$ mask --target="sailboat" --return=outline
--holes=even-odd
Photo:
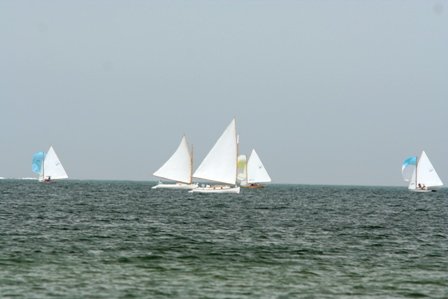
[[[246,171],[246,178],[241,183],[241,187],[250,188],[262,188],[265,186],[261,183],[268,183],[272,181],[262,162],[255,150],[253,149],[249,158],[247,162]]]
[[[185,136],[183,136],[180,143],[178,147],[171,157],[155,172],[153,174],[154,176],[165,179],[177,182],[173,184],[167,184],[160,181],[157,185],[152,187],[152,189],[157,189],[161,188],[168,189],[193,189],[199,186],[196,184],[192,184],[192,173],[193,157],[192,150],[190,151],[187,141]]]
[[[425,152],[423,150],[419,158],[415,156],[410,157],[405,160],[402,165],[402,174],[405,181],[410,181],[408,189],[415,192],[426,192],[437,191],[433,189],[444,185],[442,182]],[[408,171],[412,169],[412,172]]]
[[[210,181],[221,183],[223,185],[207,185],[196,188],[188,192],[209,193],[240,193],[240,187],[236,185],[237,181],[237,160],[238,152],[236,128],[236,122],[234,118],[212,148],[193,175],[194,178],[203,179]]]
[[[57,155],[52,146],[51,145],[47,153],[40,151],[33,154],[32,163],[32,171],[40,176],[37,179],[41,182],[49,182],[55,180],[69,178]]]

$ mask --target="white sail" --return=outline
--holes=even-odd
[[[43,165],[42,173],[40,177],[40,180],[47,179],[52,179],[50,180],[59,179],[63,179],[68,178],[68,176],[52,146],[50,146],[50,148],[46,154],[45,157]]]
[[[234,118],[220,137],[194,173],[192,177],[229,184],[236,184],[237,164],[237,146],[236,123]]]
[[[247,181],[249,184],[260,183],[266,183],[271,182],[271,179],[255,150],[253,149],[247,163]]]
[[[184,135],[178,147],[171,157],[155,172],[153,174],[154,176],[162,178],[179,182],[187,183],[191,183],[192,179],[192,155],[189,149],[187,141]]]
[[[422,151],[422,153],[418,162],[417,167],[417,186],[419,183],[429,188],[430,187],[439,187],[443,185],[443,184],[428,157],[424,151]]]
[[[428,157],[423,150],[417,162],[416,168],[414,168],[408,189],[413,190],[429,190],[435,187],[439,187],[443,185],[441,180],[434,168]]]

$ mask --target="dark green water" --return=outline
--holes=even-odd
[[[238,195],[208,195],[169,190],[150,190],[151,184],[130,182],[85,182],[69,181],[51,184],[41,184],[34,181],[1,180],[0,185],[0,298],[7,298],[313,298],[448,298],[448,190],[429,194],[411,193],[405,188],[307,186],[270,186],[262,190],[244,190]]]

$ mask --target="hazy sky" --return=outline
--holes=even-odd
[[[235,115],[243,149],[247,153],[255,147],[275,183],[380,185],[402,185],[400,169],[402,160],[425,149],[444,183],[448,184],[448,1],[315,1],[110,1],[44,1],[2,0],[0,4],[0,133],[1,142],[0,177],[31,177],[31,154],[53,145],[71,178],[157,180],[151,175],[174,151],[184,133],[195,148],[196,167]]]

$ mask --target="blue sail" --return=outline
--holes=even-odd
[[[32,171],[35,173],[40,174],[42,171],[43,162],[45,157],[45,153],[42,151],[41,151],[33,154],[32,161]]]
[[[410,157],[404,160],[403,164],[402,165],[402,171],[403,173],[404,169],[410,165],[416,165],[417,161],[417,157],[415,156],[411,156],[413,157]]]

